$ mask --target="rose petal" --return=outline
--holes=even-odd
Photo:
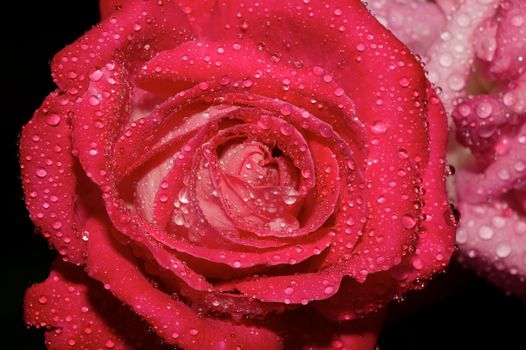
[[[445,194],[444,152],[447,140],[447,125],[444,110],[434,92],[428,87],[427,92],[430,103],[428,112],[430,143],[430,150],[429,159],[423,179],[423,185],[426,190],[422,198],[423,208],[426,218],[422,225],[421,230],[414,254],[406,255],[402,260],[400,265],[391,270],[370,274],[362,284],[348,278],[344,279],[337,294],[330,299],[314,303],[316,309],[330,319],[341,320],[347,320],[357,318],[382,307],[396,296],[412,288],[422,288],[412,283],[419,280],[425,280],[445,267],[453,252],[452,245],[454,241],[455,224]],[[436,166],[437,162],[443,166]]]
[[[26,292],[25,301],[25,320],[29,324],[46,329],[46,345],[52,349],[62,349],[78,347],[84,349],[135,349],[139,348],[156,349],[168,349],[156,335],[148,330],[148,325],[134,313],[125,307],[98,283],[87,277],[84,271],[66,263],[56,262],[53,266],[49,277],[43,282],[33,286]]]
[[[368,8],[373,12],[377,19],[396,35],[401,41],[417,54],[423,55],[431,44],[436,40],[440,33],[445,22],[444,14],[438,6],[432,2],[416,0],[390,1],[388,0],[368,0]]]
[[[456,240],[461,250],[461,261],[507,291],[516,295],[526,302],[526,219],[505,202],[496,200],[493,204],[476,204],[462,203],[459,208],[462,212],[461,225],[458,231]]]
[[[73,143],[77,150],[77,154],[87,176],[99,185],[106,181],[108,158],[118,132],[119,122],[127,118],[126,106],[130,98],[129,93],[130,86],[125,82],[127,74],[122,67],[113,62],[107,64],[105,68],[99,70],[100,76],[98,80],[90,82],[87,90],[83,96],[69,106],[72,110],[72,135]]]
[[[270,349],[280,349],[280,339],[273,333],[265,329],[253,326],[235,325],[228,322],[213,319],[201,318],[183,302],[174,300],[167,294],[153,286],[145,277],[139,269],[134,257],[110,237],[106,227],[100,222],[90,221],[92,234],[88,244],[88,255],[87,268],[90,276],[106,284],[110,291],[120,300],[128,304],[133,310],[150,324],[158,335],[162,337],[167,343],[184,347],[221,348],[227,348],[239,345],[250,348],[268,347]]]
[[[444,27],[440,39],[433,44],[427,53],[428,60],[426,67],[430,81],[438,86],[442,89],[440,97],[449,113],[453,110],[455,99],[464,95],[468,76],[470,72],[471,63],[474,57],[474,50],[472,44],[474,37],[482,23],[492,17],[493,17],[496,11],[495,1],[488,1],[468,0],[456,5]]]
[[[526,2],[519,0],[511,0],[500,6],[495,19],[498,24],[495,38],[496,40],[496,48],[495,55],[491,61],[489,70],[492,75],[501,80],[512,80],[516,78],[521,74],[525,72],[526,66],[526,60],[523,58],[526,57]]]
[[[477,173],[473,173],[467,170],[458,173],[457,182],[463,184],[457,187],[457,192],[461,201],[472,203],[484,203],[489,199],[496,198],[514,188],[522,187],[526,178],[526,125],[525,123],[514,137],[504,137],[505,141],[501,139],[502,149],[496,156],[495,161],[488,166],[483,172]]]
[[[518,119],[516,115],[512,113],[495,97],[483,95],[479,95],[464,101],[455,108],[452,115],[454,121],[457,128],[457,138],[462,145],[469,147],[479,160],[486,164],[490,162],[501,153],[504,145],[497,145],[497,143],[503,135],[509,135],[517,125]]]
[[[68,112],[63,102],[67,100],[56,91],[46,98],[43,104],[36,112],[32,120],[24,127],[20,140],[20,154],[25,201],[33,222],[66,260],[78,265],[83,264],[86,247],[76,220],[75,209],[76,175],[75,167],[76,163],[72,155]]]
[[[173,47],[192,38],[191,30],[184,14],[174,2],[161,3],[155,2],[123,1],[118,16],[105,17],[101,23],[76,41],[61,51],[54,57],[52,67],[53,76],[60,89],[67,91],[74,99],[76,95],[84,93],[89,83],[98,77],[97,70],[116,59],[118,53],[126,50],[126,61],[132,69],[150,58],[156,52],[169,47]],[[108,9],[119,2],[103,1],[103,15],[108,15]],[[153,18],[166,18],[162,21],[150,20]],[[164,13],[171,13],[165,17]],[[146,44],[147,50],[143,50]]]

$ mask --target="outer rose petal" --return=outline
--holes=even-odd
[[[168,349],[155,334],[148,330],[148,325],[129,309],[102,287],[100,283],[89,278],[83,270],[66,263],[56,262],[53,266],[49,277],[43,282],[33,286],[27,292],[25,298],[25,319],[27,323],[39,327],[46,328],[46,344],[49,349],[116,349]]]
[[[106,284],[113,294],[120,300],[126,303],[139,315],[148,322],[159,335],[169,344],[177,345],[186,348],[212,348],[225,349],[233,348],[237,345],[244,347],[256,349],[260,348],[277,349],[281,348],[279,337],[266,329],[253,326],[239,325],[234,325],[226,321],[199,317],[195,311],[181,301],[174,300],[170,295],[152,285],[146,278],[139,268],[137,259],[111,237],[110,229],[111,225],[105,220],[94,219],[88,222],[91,234],[88,246],[88,254],[87,269],[90,276]]]
[[[445,194],[445,163],[444,156],[447,140],[447,124],[443,108],[434,92],[429,87],[427,91],[429,103],[428,111],[430,130],[430,157],[423,180],[423,185],[426,190],[423,200],[424,205],[423,210],[426,216],[414,254],[406,255],[400,264],[388,271],[379,272],[371,275],[362,284],[349,279],[344,279],[339,292],[332,298],[315,304],[316,309],[331,319],[344,320],[356,318],[382,307],[395,296],[413,288],[419,288],[414,283],[418,280],[425,280],[443,269],[447,264],[453,252],[453,245],[455,234],[455,224]]]
[[[55,92],[48,97],[29,123],[24,127],[20,141],[20,156],[26,205],[30,213],[32,221],[41,229],[42,233],[65,259],[79,265],[84,263],[84,256],[86,248],[85,242],[81,238],[75,212],[76,208],[75,201],[76,186],[75,161],[71,152],[71,133],[68,120],[67,110],[63,105],[64,97]]]

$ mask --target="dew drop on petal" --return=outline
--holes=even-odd
[[[103,74],[101,70],[96,70],[89,76],[90,80],[95,82],[98,81],[102,78]]]
[[[416,223],[416,219],[413,216],[409,215],[404,215],[402,218],[402,222],[403,226],[407,229],[411,229],[415,227]]]
[[[376,121],[371,127],[371,131],[375,134],[382,134],[386,132],[387,128],[387,127],[384,123],[380,121]]]
[[[400,86],[405,88],[409,86],[410,82],[408,78],[404,77],[402,77],[399,81]]]
[[[60,115],[55,113],[48,115],[46,118],[46,123],[51,126],[56,126],[60,123],[61,119]]]
[[[484,225],[479,228],[478,233],[479,237],[484,240],[488,240],[492,238],[494,233],[492,228],[488,226]]]
[[[424,267],[424,265],[421,259],[417,258],[413,259],[413,260],[412,264],[415,269],[420,270]]]
[[[334,287],[330,286],[326,286],[324,290],[325,294],[330,294],[334,292]]]
[[[511,247],[508,243],[504,242],[500,243],[499,243],[496,248],[496,253],[499,258],[505,258],[509,256],[511,252]]]
[[[39,168],[36,170],[36,174],[39,178],[43,178],[47,176],[47,171],[43,168]]]
[[[338,88],[334,91],[334,95],[338,97],[343,96],[344,94],[344,90],[342,88]]]

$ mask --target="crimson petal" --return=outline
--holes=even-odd
[[[75,205],[76,180],[75,167],[75,160],[72,154],[71,135],[69,124],[69,117],[63,103],[68,100],[55,91],[45,100],[43,104],[36,112],[32,120],[24,127],[20,140],[20,154],[22,174],[26,205],[33,221],[41,230],[43,234],[63,256],[63,259],[78,265],[84,264],[86,246],[76,222]]]

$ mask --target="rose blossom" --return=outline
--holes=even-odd
[[[188,349],[373,348],[385,304],[408,289],[421,288],[423,281],[444,268],[452,252],[455,225],[445,193],[445,152],[447,125],[442,105],[426,80],[421,65],[399,41],[374,19],[360,1],[319,3],[306,1],[225,2],[101,1],[102,23],[54,57],[52,72],[59,89],[49,95],[23,131],[20,143],[24,190],[31,218],[60,255],[47,280],[30,288],[25,296],[26,322],[46,329],[46,344],[51,348],[160,348],[172,346]]]
[[[393,2],[373,0],[370,5],[381,21],[391,29],[406,43],[423,56],[430,78],[442,91],[440,96],[453,119],[458,141],[470,150],[470,155],[457,147],[452,154],[452,160],[460,170],[456,180],[459,209],[462,215],[457,237],[460,250],[459,259],[503,288],[526,301],[526,197],[525,193],[526,163],[526,2],[519,0],[499,1],[495,0],[439,1],[433,3],[416,0]],[[412,26],[405,26],[397,20],[402,14],[412,22],[417,23],[423,31],[415,31]],[[424,9],[433,17],[431,21],[419,13]],[[437,40],[428,40],[434,36]]]

